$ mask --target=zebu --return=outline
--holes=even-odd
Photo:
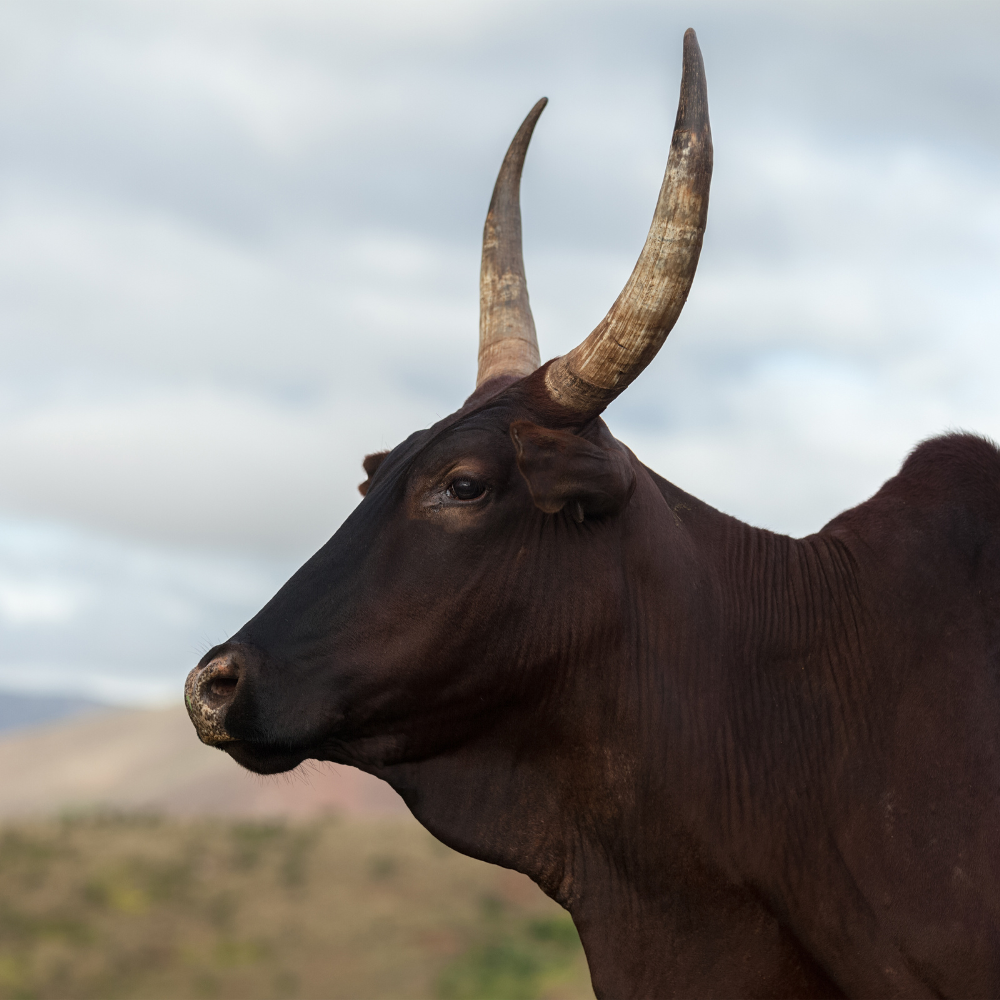
[[[689,30],[671,154],[649,236],[630,280],[602,323],[572,352],[541,367],[521,260],[519,190],[522,162],[543,101],[531,111],[503,162],[484,231],[477,389],[457,412],[366,463],[365,499],[330,540],[233,639],[209,651],[189,677],[185,697],[199,736],[254,771],[273,774],[312,758],[355,765],[390,782],[426,827],[456,850],[525,872],[571,912],[582,937],[598,996],[996,996],[1000,991],[997,848],[1000,826],[1000,454],[990,442],[965,434],[924,442],[875,496],[798,541],[753,528],[712,509],[647,469],[610,434],[599,414],[652,360],[680,313],[695,272],[707,211],[712,152],[703,68],[695,36]]]

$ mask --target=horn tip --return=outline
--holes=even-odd
[[[705,132],[709,129],[706,80],[703,58],[694,29],[688,28],[684,36],[682,80],[675,130]]]
[[[548,97],[542,97],[534,104],[525,120],[525,123],[534,123],[548,104]]]
[[[704,75],[703,60],[697,36],[693,28],[688,28],[685,32],[683,42],[683,60],[685,70],[692,70],[700,75]]]
[[[689,28],[684,32],[683,47],[685,60],[694,59],[701,61],[701,52],[700,47],[696,33],[693,28]]]

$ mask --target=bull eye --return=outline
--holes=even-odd
[[[461,476],[453,480],[448,489],[448,493],[455,498],[462,501],[471,501],[479,498],[485,494],[486,486],[484,482],[470,477]]]

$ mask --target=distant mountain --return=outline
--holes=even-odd
[[[365,816],[409,814],[401,799],[386,783],[351,767],[309,761],[289,774],[261,777],[243,770],[228,755],[200,743],[182,705],[158,710],[125,710],[107,709],[29,729],[0,734],[0,817],[55,815],[64,812],[99,810],[152,812],[176,816],[216,815],[254,817],[284,816],[301,817],[334,814]]]
[[[0,691],[0,732],[31,727],[77,716],[102,709],[106,710],[107,706],[96,702],[80,698],[32,695],[4,691]]]

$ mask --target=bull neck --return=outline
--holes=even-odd
[[[741,658],[762,660],[810,657],[819,637],[839,637],[841,646],[856,630],[856,585],[854,561],[843,540],[821,532],[797,539],[729,519],[723,565],[722,614],[725,629],[738,641]]]

